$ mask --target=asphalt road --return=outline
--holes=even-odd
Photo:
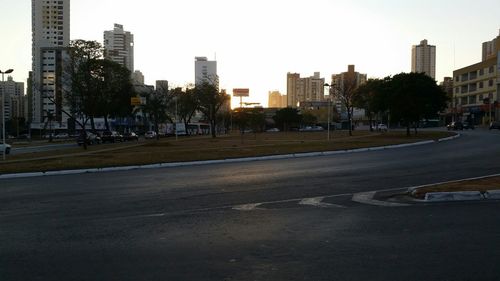
[[[500,133],[475,130],[454,141],[417,147],[322,157],[229,164],[8,180],[0,180],[0,280],[500,280],[500,206],[498,202],[482,203],[455,203],[398,207],[379,207],[351,202],[352,193],[410,186],[497,173],[500,169]],[[323,201],[308,199],[322,197]]]

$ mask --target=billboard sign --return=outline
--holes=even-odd
[[[249,97],[249,89],[247,88],[237,88],[233,89],[233,97]]]
[[[141,105],[141,98],[139,97],[131,97],[131,105],[133,106],[137,106]]]

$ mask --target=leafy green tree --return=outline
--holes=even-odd
[[[273,118],[278,127],[285,131],[288,131],[291,126],[298,126],[300,123],[302,119],[301,114],[300,116],[298,109],[288,107],[278,110]]]
[[[304,112],[302,115],[302,124],[303,124],[307,126],[312,126],[317,124],[318,119],[315,115],[310,112]]]
[[[156,91],[146,96],[146,103],[141,106],[142,111],[148,115],[150,120],[154,125],[156,134],[158,140],[160,136],[159,133],[159,124],[168,121],[173,122],[169,114],[169,108],[172,102],[172,96],[167,93],[157,89]]]
[[[210,124],[212,137],[216,138],[217,114],[229,98],[229,96],[223,91],[219,91],[215,83],[204,82],[197,85],[194,90],[196,98],[198,104],[198,108],[204,115],[207,120]]]
[[[177,88],[172,90],[172,94],[174,99],[175,99],[177,104],[176,113],[178,118],[184,123],[187,129],[189,123],[190,123],[192,118],[195,114],[198,108],[198,101],[194,89],[186,89],[185,91],[181,88]]]
[[[391,119],[399,121],[406,126],[408,137],[410,134],[410,127],[413,125],[415,129],[416,134],[419,121],[425,118],[431,118],[437,116],[438,113],[446,108],[447,96],[445,92],[437,85],[435,80],[423,73],[402,73],[394,76],[391,80],[388,103]]]
[[[387,110],[387,96],[388,92],[387,89],[389,85],[387,84],[390,82],[390,78],[383,79],[370,79],[364,84],[359,86],[356,90],[354,94],[353,100],[353,104],[355,107],[365,109],[370,125],[370,131],[374,131],[372,126],[373,122],[373,118],[379,113]]]
[[[133,108],[130,103],[131,97],[135,96],[134,90],[130,78],[130,71],[125,67],[115,62],[108,60],[98,60],[102,69],[102,75],[100,91],[101,91],[100,98],[98,104],[99,110],[98,114],[104,117],[107,130],[110,130],[108,121],[108,117],[114,118],[127,117],[131,115]]]
[[[258,132],[262,132],[264,129],[266,124],[265,115],[263,111],[258,108],[254,108],[249,111],[249,124],[255,134]]]
[[[99,108],[98,104],[100,99],[100,90],[102,83],[102,78],[99,60],[103,57],[103,48],[101,44],[95,41],[73,40],[68,48],[69,58],[65,66],[65,75],[70,83],[69,88],[66,84],[65,102],[70,106],[71,111],[70,115],[75,117],[75,121],[80,125],[84,134],[86,123],[90,120],[94,130],[93,119],[98,113]],[[86,149],[86,144],[83,148]]]

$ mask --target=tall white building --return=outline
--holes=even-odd
[[[195,57],[195,84],[210,83],[214,83],[218,85],[217,65],[217,61],[210,61],[205,57]]]
[[[428,45],[428,40],[422,40],[419,45],[414,45],[412,48],[412,59],[411,63],[412,63],[411,71],[418,73],[424,73],[436,80],[436,46]]]
[[[63,76],[64,61],[66,60],[68,55],[66,49],[70,43],[70,0],[59,0],[55,1],[41,0],[32,0],[32,69],[33,73],[31,106],[32,110],[32,128],[42,128],[45,120],[48,114],[54,115],[56,127],[67,128],[67,122],[68,116],[62,113],[64,105],[64,98],[63,89],[67,84]]]
[[[123,25],[119,24],[114,24],[114,29],[110,31],[104,31],[104,40],[105,58],[106,58],[128,68],[132,72],[134,72],[134,38],[133,34],[127,31],[124,31]]]

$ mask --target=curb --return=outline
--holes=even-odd
[[[363,152],[376,151],[388,149],[392,149],[410,147],[442,142],[455,139],[462,135],[458,134],[454,136],[436,140],[423,141],[412,143],[392,145],[377,147],[364,148],[344,150],[320,152],[298,153],[293,154],[277,155],[254,157],[240,158],[217,160],[194,161],[188,162],[177,162],[141,165],[137,165],[118,167],[95,168],[85,169],[39,172],[6,174],[0,175],[0,180],[5,179],[10,179],[36,177],[62,175],[70,175],[90,173],[99,173],[106,172],[127,171],[141,169],[149,169],[166,168],[192,166],[197,166],[215,164],[234,163],[238,163],[273,160],[313,157]]]

